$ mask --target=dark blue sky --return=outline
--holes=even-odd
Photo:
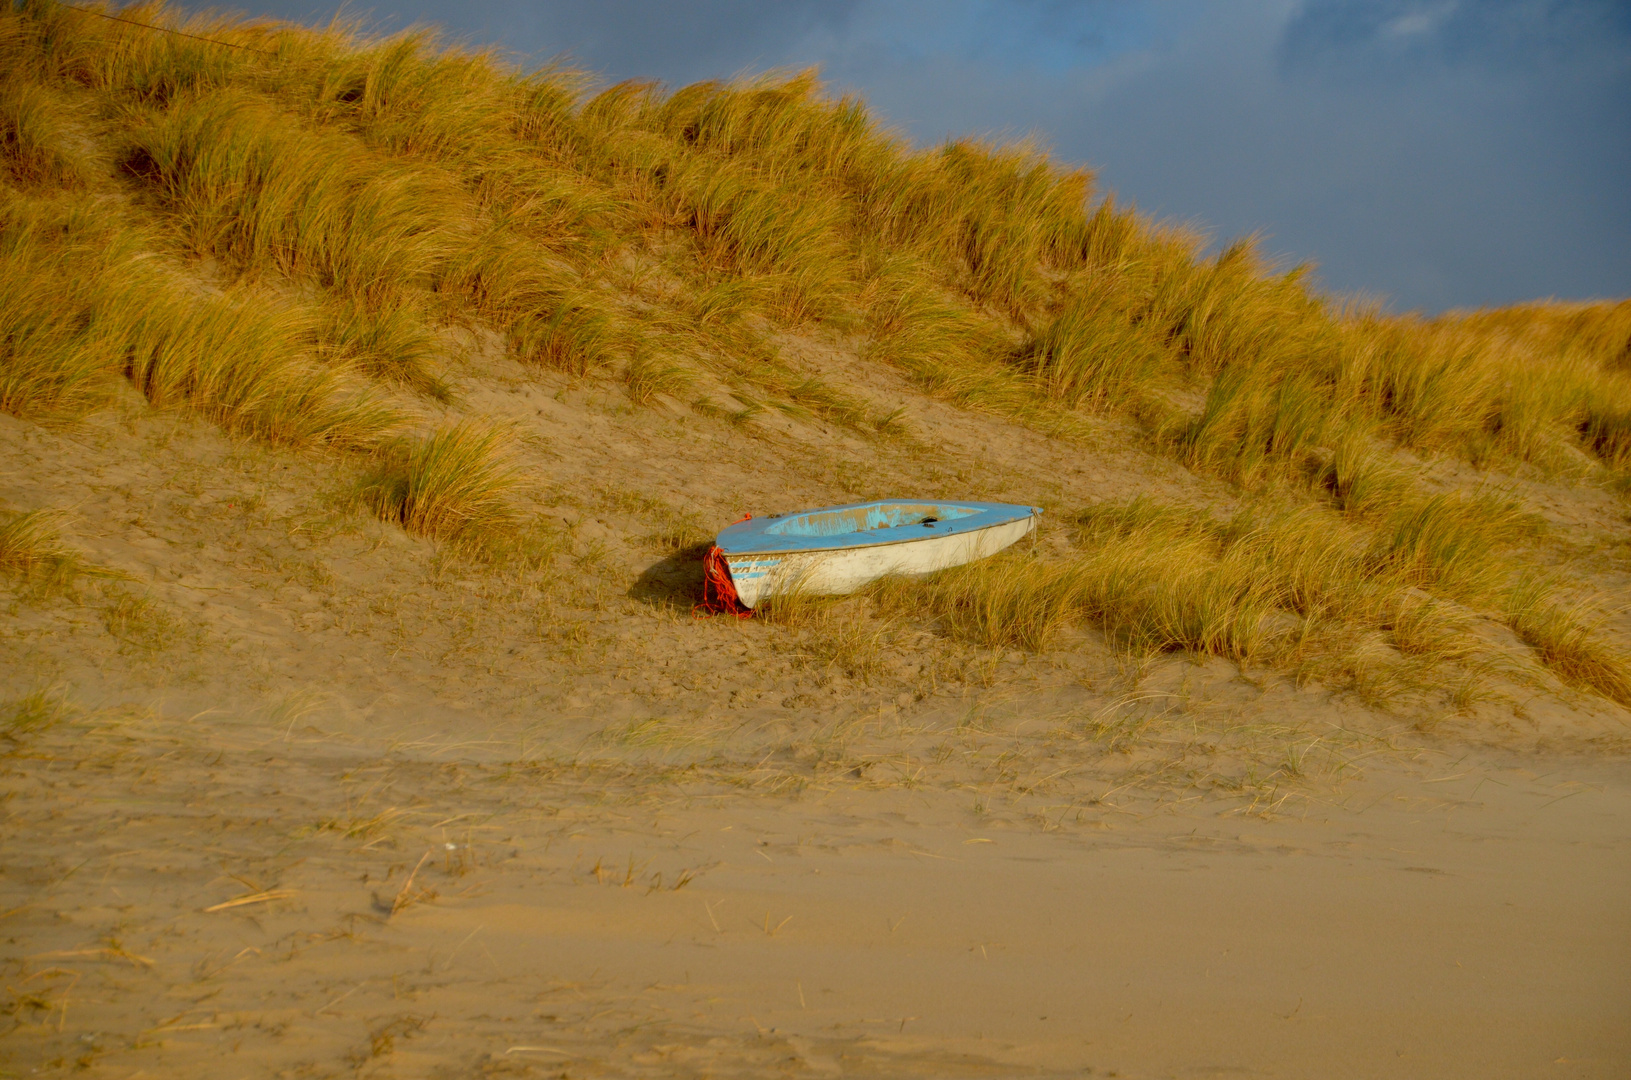
[[[1631,296],[1631,0],[1009,0],[693,0],[687,3],[652,0],[377,0],[347,10],[381,30],[431,21],[471,45],[495,45],[529,66],[563,55],[607,78],[654,77],[672,86],[772,68],[818,66],[834,89],[860,93],[883,121],[927,145],[953,135],[1034,136],[1062,159],[1094,168],[1102,185],[1156,215],[1192,222],[1219,240],[1258,231],[1271,254],[1315,262],[1326,288],[1383,297],[1396,309],[1488,305],[1538,297],[1581,298]],[[338,8],[332,0],[238,0],[241,10],[307,22],[325,22]]]

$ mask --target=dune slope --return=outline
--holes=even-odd
[[[139,7],[112,14],[30,2],[0,13],[0,770],[5,831],[0,1055],[12,1069],[203,1075],[229,1050],[251,1075],[717,1075],[840,1071],[863,1075],[1165,1074],[1198,1067],[1371,1076],[1415,1053],[1414,1075],[1613,1075],[1623,1062],[1627,922],[1604,899],[1623,890],[1631,680],[1626,492],[1631,491],[1631,300],[1402,317],[1316,291],[1306,273],[1138,215],[1035,148],[964,141],[916,150],[807,73],[669,90],[555,70],[527,74],[418,32],[386,39]],[[1037,540],[973,566],[840,599],[792,597],[745,619],[695,617],[707,541],[739,516],[891,496],[992,499],[1044,507]],[[1323,937],[1315,912],[1391,956],[1386,979]],[[1207,973],[1228,948],[1255,952],[1245,999]],[[1389,979],[1435,989],[1437,1005],[1394,1001]],[[1539,980],[1548,1007],[1526,1016],[1519,990]],[[1439,968],[1484,963],[1474,991]],[[1542,955],[1573,957],[1578,977],[1552,977]],[[1079,895],[1101,914],[1064,930]]]

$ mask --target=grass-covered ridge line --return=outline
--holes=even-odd
[[[1347,308],[1308,290],[1301,271],[1275,273],[1246,241],[1203,259],[1198,238],[1093,197],[1092,178],[1031,148],[960,141],[918,152],[876,125],[856,99],[829,100],[810,74],[738,84],[699,84],[670,93],[632,82],[591,93],[578,72],[518,73],[491,55],[445,50],[425,32],[376,41],[276,24],[194,18],[187,31],[250,48],[231,49],[39,3],[7,14],[0,42],[8,73],[3,112],[12,197],[43,197],[78,183],[127,195],[128,224],[159,232],[175,256],[214,259],[217,273],[233,282],[300,281],[322,299],[324,353],[424,388],[420,325],[465,320],[499,328],[521,356],[574,373],[643,371],[632,358],[663,323],[660,351],[726,367],[753,344],[725,330],[746,315],[780,325],[823,323],[864,332],[870,357],[901,366],[952,400],[1010,411],[1044,408],[1130,413],[1147,420],[1188,464],[1249,482],[1287,472],[1352,430],[1484,462],[1497,454],[1553,467],[1624,466],[1631,311],[1627,304],[1541,305],[1431,320]],[[1172,409],[1169,391],[1200,388],[1208,394],[1198,415]],[[126,18],[178,26],[181,17],[158,5],[122,10]]]
[[[1627,703],[1631,679],[1568,581],[1525,575],[1523,552],[1538,528],[1502,496],[1441,493],[1418,465],[1434,455],[1624,489],[1631,480],[1631,301],[1527,306],[1430,318],[1394,315],[1313,291],[1304,270],[1271,267],[1249,240],[1207,257],[1202,237],[1144,218],[1034,147],[963,140],[917,150],[876,123],[857,99],[829,97],[811,73],[666,90],[643,82],[600,88],[578,71],[520,72],[493,54],[449,49],[419,30],[388,38],[181,13],[158,4],[119,9],[120,18],[188,32],[192,39],[32,0],[0,10],[0,410],[47,423],[86,415],[131,386],[155,407],[187,410],[248,437],[357,455],[361,504],[410,530],[466,548],[517,528],[523,516],[511,433],[480,418],[428,419],[458,401],[445,364],[447,334],[478,331],[525,365],[618,385],[636,408],[664,401],[746,427],[769,408],[879,439],[910,430],[910,418],[795,362],[777,343],[787,333],[834,343],[953,405],[1010,417],[1048,432],[1090,432],[1129,441],[1231,486],[1247,508],[1229,518],[1140,504],[1086,510],[1069,557],[1016,557],[935,579],[897,607],[931,611],[944,631],[988,644],[1042,648],[1065,625],[1092,624],[1124,649],[1185,649],[1362,684],[1381,667],[1464,668],[1486,654],[1476,620],[1502,621],[1564,678]]]

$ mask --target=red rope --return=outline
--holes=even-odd
[[[724,553],[715,545],[710,548],[703,561],[704,577],[702,602],[693,608],[693,615],[699,618],[722,614],[730,614],[740,618],[752,618],[753,610],[742,605],[735,588]],[[751,519],[752,514],[745,514],[734,524]]]

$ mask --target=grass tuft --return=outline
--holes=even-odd
[[[618,357],[627,352],[628,334],[621,326],[617,312],[603,295],[593,290],[578,289],[569,293],[542,312],[519,319],[510,329],[509,343],[512,350],[520,359],[571,375],[581,377],[612,368]]]
[[[1377,534],[1368,556],[1374,572],[1392,574],[1414,586],[1437,589],[1457,599],[1475,601],[1492,597],[1504,583],[1508,570],[1499,556],[1500,550],[1536,536],[1542,527],[1538,519],[1509,500],[1493,494],[1467,495],[1447,493],[1403,504],[1388,517]]]
[[[1631,658],[1605,640],[1600,631],[1605,618],[1588,600],[1569,605],[1556,599],[1557,582],[1538,576],[1527,577],[1512,588],[1505,601],[1508,621],[1519,637],[1534,649],[1540,660],[1566,683],[1592,691],[1631,709]]]
[[[1408,495],[1411,485],[1409,474],[1386,448],[1378,446],[1368,434],[1358,429],[1350,429],[1336,438],[1334,450],[1315,474],[1316,485],[1327,493],[1338,509],[1361,517],[1371,515],[1396,504]]]
[[[41,733],[60,723],[73,714],[74,710],[62,688],[41,688],[15,699],[0,703],[0,735],[14,742],[21,741],[24,737]]]
[[[87,575],[109,576],[110,572],[88,562],[80,551],[66,542],[60,529],[67,516],[59,510],[44,509],[20,513],[0,514],[0,572],[19,578],[32,589],[47,593],[61,592],[71,588],[77,578]]]
[[[1147,329],[1129,321],[1125,312],[1105,304],[1089,302],[1071,306],[1059,315],[1018,353],[1018,365],[1037,379],[1046,394],[1072,408],[1085,408],[1097,413],[1130,406],[1138,394],[1147,392],[1166,362],[1165,350]]]
[[[151,298],[128,317],[126,376],[156,407],[181,406],[197,411],[231,429],[281,443],[369,447],[403,427],[409,418],[376,389],[352,384],[344,371],[311,363],[305,348],[313,330],[304,312],[280,306],[252,293],[231,293],[219,296]]]
[[[409,303],[368,304],[352,298],[341,298],[324,311],[318,334],[317,354],[324,363],[358,371],[372,378],[405,386],[444,403],[453,399],[452,387],[435,369],[434,362],[438,351],[435,335],[419,310]]]
[[[631,402],[637,405],[651,405],[660,397],[681,398],[698,380],[697,373],[685,364],[660,356],[646,349],[639,349],[624,371],[625,388]]]
[[[0,202],[0,280],[6,281],[6,302],[0,306],[0,410],[19,416],[80,416],[107,401],[115,384],[123,342],[115,312],[121,307],[113,284],[129,268],[144,241],[133,229],[110,228],[86,209],[20,199]]]
[[[79,154],[70,149],[66,138],[69,128],[66,111],[56,97],[39,84],[11,76],[0,82],[0,165],[20,184],[77,188],[85,183],[87,170]]]
[[[500,542],[521,524],[516,500],[526,484],[522,468],[515,458],[515,440],[509,430],[486,421],[468,420],[443,426],[427,437],[395,444],[382,452],[383,462],[363,482],[361,497],[379,516],[414,533],[479,550]]]
[[[105,626],[109,633],[125,645],[147,652],[155,652],[175,645],[184,631],[182,624],[167,610],[148,595],[134,593],[124,589],[114,589],[109,605],[103,611]]]

